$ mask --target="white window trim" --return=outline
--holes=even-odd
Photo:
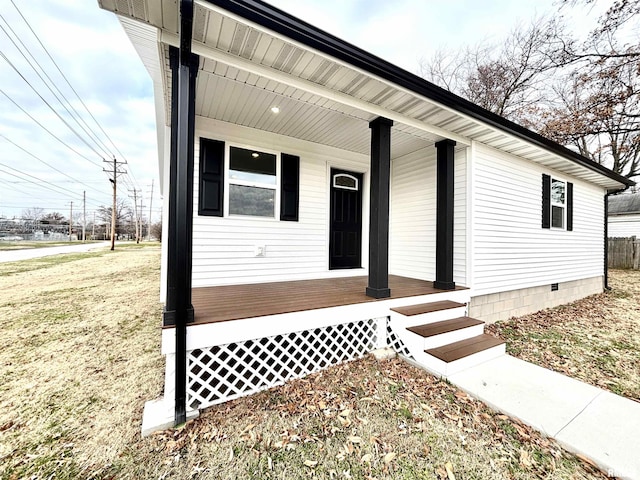
[[[562,179],[556,178],[551,175],[550,186],[550,213],[550,228],[557,230],[566,230],[567,222],[567,181]],[[554,202],[553,197],[553,181],[564,183],[564,203]],[[553,208],[554,206],[562,208],[563,216],[563,220],[562,227],[557,227],[553,226]]]
[[[224,175],[224,217],[232,218],[249,219],[260,221],[279,221],[280,204],[281,153],[273,150],[257,147],[251,145],[225,142]],[[249,181],[232,179],[230,177],[230,151],[232,147],[255,151],[275,155],[276,159],[276,178],[275,185]],[[274,213],[274,217],[269,217],[253,215],[230,214],[230,185],[237,185],[271,189],[275,190]]]

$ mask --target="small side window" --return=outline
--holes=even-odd
[[[549,228],[562,229],[569,231],[573,231],[573,183],[553,178],[550,175],[542,174],[542,228],[549,229]]]
[[[551,183],[551,227],[565,229],[566,198],[566,183],[562,181],[552,178]]]

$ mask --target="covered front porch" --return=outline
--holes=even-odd
[[[354,277],[332,278],[294,281],[192,288],[192,302],[194,309],[194,320],[193,325],[204,324],[284,314],[374,302],[379,300],[364,294],[368,279],[365,275]],[[415,279],[390,274],[389,283],[391,294],[389,300],[401,299],[441,293],[446,291],[432,287],[434,282]],[[455,290],[464,290],[464,287],[457,286]]]
[[[358,358],[374,350],[389,347],[407,358],[418,361],[424,349],[423,338],[406,329],[424,321],[437,322],[435,336],[465,331],[465,338],[479,333],[475,325],[448,325],[447,320],[465,315],[470,290],[459,286],[450,291],[433,288],[433,282],[392,275],[389,278],[392,295],[381,300],[368,296],[363,292],[369,278],[364,276],[193,288],[192,294],[195,319],[186,326],[186,414],[197,414],[197,410],[255,393],[342,362]],[[162,350],[167,358],[165,380],[165,398],[171,398],[180,372],[175,370],[176,344],[176,327],[164,327],[162,334]],[[461,345],[464,356],[477,351],[474,345]]]
[[[428,98],[344,62],[337,53],[322,52],[283,37],[212,2],[182,1],[178,12],[148,2],[143,19],[133,10],[113,9],[135,20],[123,19],[124,28],[133,36],[155,82],[160,144],[166,148],[159,161],[165,190],[165,231],[162,296],[165,301],[162,348],[167,360],[163,409],[174,409],[176,425],[184,421],[188,412],[245,395],[387,346],[408,355],[401,339],[409,320],[400,317],[393,328],[392,309],[448,301],[447,319],[465,314],[470,291],[456,285],[467,280],[466,168],[471,143],[467,136],[449,130],[459,116]],[[337,191],[354,192],[357,206],[349,210]],[[341,250],[355,252],[347,266],[333,262]],[[436,309],[430,320],[444,320],[445,314]],[[250,209],[254,196],[260,208]],[[156,30],[136,20],[148,21]],[[168,20],[167,12],[178,13]]]

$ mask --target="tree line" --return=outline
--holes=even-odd
[[[68,232],[70,222],[68,217],[58,211],[46,212],[42,207],[33,207],[22,210],[19,223],[12,222],[10,234],[32,234],[38,230],[46,234],[50,232]],[[145,218],[141,218],[140,225],[137,231],[136,229],[134,213],[126,200],[118,198],[116,202],[116,231],[119,238],[136,239],[136,230],[140,238],[147,238],[149,226]],[[87,215],[85,229],[87,238],[100,239],[109,239],[110,233],[112,206],[100,206],[95,212]],[[83,214],[74,212],[71,222],[72,232],[80,238],[84,219]],[[151,225],[151,237],[160,240],[162,230],[160,221]]]

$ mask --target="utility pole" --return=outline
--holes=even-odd
[[[143,240],[144,236],[143,227],[143,211],[145,206],[143,204],[143,198],[142,193],[139,198],[140,202],[139,209],[139,240]]]
[[[114,156],[112,161],[103,160],[103,162],[108,163],[113,163],[112,170],[104,169],[102,170],[112,175],[108,180],[112,183],[113,189],[113,193],[111,227],[111,246],[110,250],[114,250],[115,243],[116,229],[116,210],[117,188],[117,177],[122,174],[126,174],[126,170],[120,170],[118,166],[127,163],[125,162],[118,162]]]
[[[95,240],[95,210],[93,213],[92,236],[92,240]]]
[[[70,207],[69,226],[69,241],[71,241],[72,234],[73,216],[73,201],[70,202]]]
[[[82,241],[86,243],[86,191],[83,191],[83,220]]]
[[[148,241],[152,240],[151,239],[151,235],[152,215],[152,205],[153,195],[154,183],[154,179],[152,179],[152,181],[150,197],[149,216],[148,221]]]
[[[140,225],[138,211],[137,192],[139,191],[136,189],[132,189],[134,190],[129,190],[133,192],[134,214],[136,243],[139,243],[140,233]]]

